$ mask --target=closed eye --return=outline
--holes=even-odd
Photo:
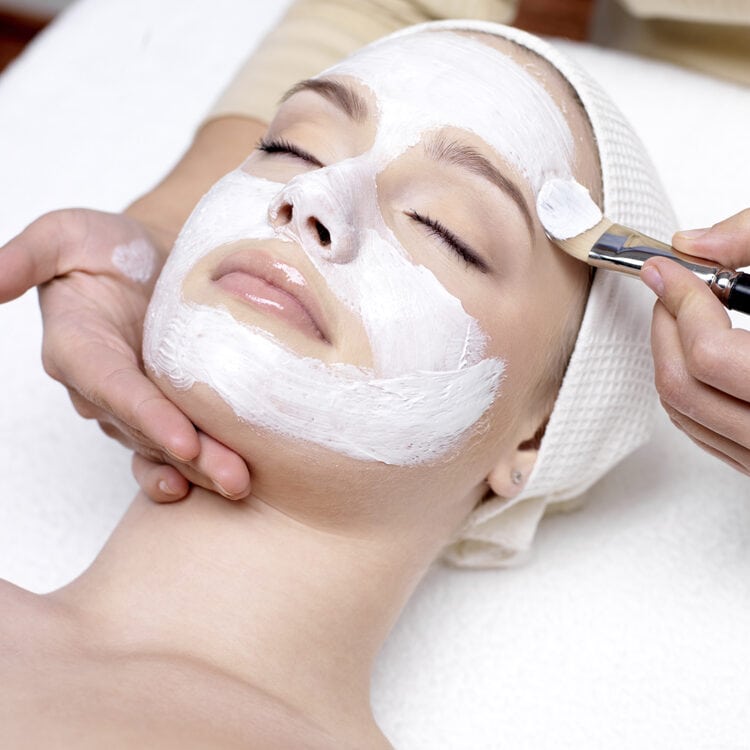
[[[286,154],[294,156],[318,167],[322,167],[325,165],[310,153],[286,140],[279,138],[261,138],[256,146],[257,150],[270,154]]]
[[[489,273],[490,269],[486,262],[479,257],[476,253],[451,231],[440,222],[411,209],[406,215],[427,228],[431,234],[437,237],[468,265],[475,266],[481,273]],[[257,150],[270,154],[285,154],[293,156],[318,167],[325,167],[323,163],[307,151],[282,138],[261,138],[257,145]]]
[[[476,267],[481,273],[490,273],[490,268],[486,262],[480,258],[477,254],[452,232],[440,222],[422,214],[414,210],[406,211],[406,214],[415,221],[425,226],[429,231],[429,233],[435,236],[454,251],[454,253],[469,265]]]

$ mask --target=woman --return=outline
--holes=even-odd
[[[534,209],[536,193],[549,176],[575,178],[601,200],[609,216],[657,234],[669,218],[643,155],[608,103],[571,71],[591,125],[568,82],[532,48],[565,70],[568,65],[537,40],[497,26],[456,33],[438,25],[385,39],[289,93],[258,150],[205,197],[186,226],[161,277],[147,319],[144,358],[153,379],[203,430],[254,461],[253,496],[232,506],[197,488],[186,503],[160,507],[138,496],[93,565],[73,583],[44,597],[5,585],[3,651],[2,746],[113,747],[389,747],[369,709],[371,662],[409,595],[432,561],[453,541],[450,554],[459,562],[498,562],[519,551],[547,503],[572,498],[645,437],[649,412],[646,319],[620,280],[596,276],[588,300],[589,271],[546,241]],[[625,172],[638,191],[621,204]]]

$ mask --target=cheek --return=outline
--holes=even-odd
[[[506,333],[502,341],[493,345],[504,357],[506,364],[502,386],[502,398],[493,403],[494,419],[500,419],[504,423],[515,420],[525,412],[530,385],[536,382],[539,376],[538,368],[540,364],[537,354],[540,348],[540,342],[534,337],[517,337]]]
[[[389,243],[373,232],[349,270],[355,275],[358,283],[358,307],[372,346],[377,376],[392,377],[417,371],[450,371],[475,364],[484,357],[485,337],[474,319],[466,313],[459,299],[449,293],[428,268],[413,264],[393,239]]]
[[[529,401],[536,386],[561,357],[566,338],[567,322],[572,312],[582,304],[579,294],[583,294],[586,287],[577,280],[557,271],[554,258],[546,258],[542,249],[537,249],[539,265],[535,274],[529,277],[534,281],[499,298],[494,305],[483,302],[475,311],[478,319],[488,335],[488,356],[503,357],[507,364],[502,385],[503,397],[493,406],[492,419],[506,422],[540,409],[542,404]]]

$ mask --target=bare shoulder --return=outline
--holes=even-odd
[[[0,643],[3,647],[0,651],[0,658],[5,655],[17,639],[33,637],[38,630],[45,629],[46,608],[43,597],[20,587],[4,579],[0,579],[0,635]]]
[[[4,579],[0,579],[0,669],[8,666],[13,657],[36,654],[38,658],[45,658],[48,653],[74,648],[76,640],[76,631],[66,611],[56,602],[45,595],[37,594],[22,588]]]
[[[345,732],[342,728],[325,729],[261,690],[193,662],[156,653],[119,653],[97,648],[94,634],[85,632],[53,598],[38,595],[0,579],[0,748],[28,746],[83,750],[105,747],[115,750],[136,747],[189,750],[237,750],[255,747],[271,750],[340,750],[345,747],[360,750],[394,750],[375,724]]]
[[[11,619],[5,616],[13,612],[19,607],[24,607],[30,605],[39,596],[29,591],[18,586],[4,579],[0,579],[0,609],[3,613],[4,617],[0,619],[0,627]]]
[[[339,750],[344,747],[365,750],[392,750],[376,728],[366,727],[355,741],[320,727],[263,691],[185,659],[154,653],[125,654],[98,649],[51,600],[2,581],[0,591],[0,747],[54,747],[64,750],[130,749],[134,747],[158,747],[162,750],[237,750],[255,747],[267,750]]]

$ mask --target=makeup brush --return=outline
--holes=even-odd
[[[554,179],[544,184],[537,200],[537,212],[549,238],[568,254],[593,266],[637,276],[646,261],[652,257],[666,257],[688,269],[705,282],[716,296],[727,308],[750,314],[750,274],[726,268],[713,261],[683,254],[666,244],[634,230],[615,223],[604,217],[583,186],[573,180]]]

